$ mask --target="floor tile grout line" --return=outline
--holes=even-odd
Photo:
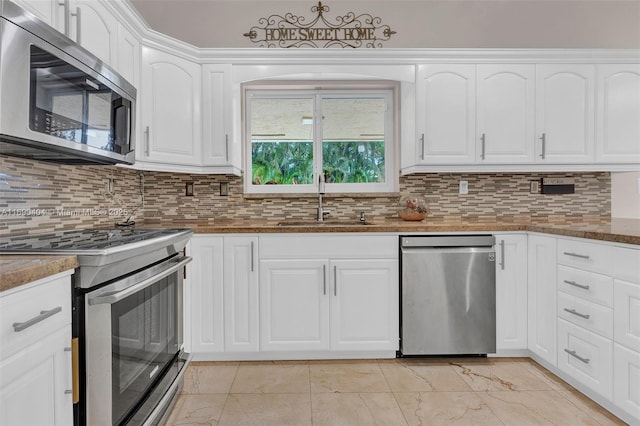
[[[217,418],[217,422],[218,426],[221,423],[227,403],[231,394],[231,390],[236,379],[240,368],[240,363],[236,364],[236,368],[233,379],[226,393],[224,402],[218,419]]]
[[[387,383],[387,385],[389,388],[392,396],[407,426],[409,425],[409,421],[397,398],[394,391],[389,382],[386,375],[385,376],[384,371],[380,365],[380,360],[377,360],[378,367],[379,367],[384,378]]]

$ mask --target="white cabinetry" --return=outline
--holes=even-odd
[[[65,20],[64,16],[67,6],[66,1],[54,0],[11,0],[16,4],[27,11],[34,14],[40,20],[62,33],[66,33]]]
[[[201,92],[201,69],[199,64],[153,48],[142,46],[142,83],[140,92],[141,114],[141,130],[143,137],[136,150],[137,161],[189,165],[200,164],[201,158],[201,121],[200,114]]]
[[[601,64],[596,67],[597,79],[596,159],[600,162],[611,163],[631,163],[638,164],[640,160],[640,65],[636,64],[617,65],[613,64]]]
[[[523,234],[506,235],[496,235],[496,248],[498,259],[496,266],[496,341],[498,354],[511,355],[516,351],[520,354],[527,349],[527,236]]]
[[[191,344],[189,350],[195,354],[220,352],[224,351],[224,322],[223,279],[223,236],[194,235],[190,242],[190,248],[193,261],[188,267],[189,275],[188,279],[187,298],[188,309],[190,318],[185,323],[191,323],[190,330],[186,330],[185,335],[189,334]]]
[[[258,350],[258,238],[251,236],[224,236],[224,256],[223,275],[225,352],[254,352]]]
[[[0,296],[0,390],[0,425],[68,425],[73,424],[72,376],[71,371],[71,270],[52,277],[44,279],[4,292]]]
[[[528,347],[531,352],[555,367],[557,355],[556,350],[556,300],[557,296],[556,287],[556,238],[535,234],[530,234],[528,238]]]
[[[531,162],[533,155],[534,123],[535,117],[534,101],[535,73],[535,66],[531,65],[479,64],[477,68],[477,117],[476,134],[480,145],[477,157],[481,163],[506,163],[511,164]]]
[[[69,0],[70,14],[70,37],[82,46],[91,52],[104,62],[114,67],[117,60],[118,30],[118,22],[114,15],[103,5],[97,0]]]
[[[475,105],[476,87],[475,64],[425,64],[418,66],[416,86],[416,108],[418,143],[416,147],[416,159],[418,164],[471,164],[475,162]]]
[[[594,81],[595,67],[591,65],[556,64],[552,65],[545,64],[536,66],[536,136],[538,140],[536,144],[536,161],[559,163],[591,163],[594,159],[593,149],[594,143],[594,102],[595,96]]]
[[[285,350],[303,352],[326,350],[347,352],[356,351],[385,351],[392,354],[398,349],[398,267],[397,237],[377,236],[351,236],[329,235],[325,236],[291,235],[278,236],[271,235],[260,238],[261,251],[260,272],[261,351]]]

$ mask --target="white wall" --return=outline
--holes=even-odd
[[[640,172],[611,173],[611,216],[617,218],[631,218],[640,219]]]
[[[321,3],[331,9],[324,16],[329,22],[336,23],[336,17],[352,12],[356,14],[369,13],[398,32],[382,47],[395,48],[640,48],[640,1],[594,0],[350,0],[326,0]],[[284,16],[288,12],[305,18],[307,23],[317,16],[310,10],[318,1],[307,0],[130,0],[153,29],[200,47],[220,48],[225,47],[237,48],[258,47],[244,35],[263,18],[275,14]]]

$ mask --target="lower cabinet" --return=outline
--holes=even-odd
[[[43,279],[0,293],[0,425],[73,425],[71,326],[71,270],[53,277]]]
[[[630,414],[640,423],[640,353],[629,349],[619,344],[614,343],[613,354],[613,400],[616,405]]]

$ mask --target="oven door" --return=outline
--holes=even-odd
[[[150,413],[156,407],[148,407],[147,401],[161,399],[185,365],[181,352],[183,348],[182,327],[183,308],[182,303],[183,266],[192,261],[190,257],[177,256],[128,277],[88,293],[85,298],[86,400],[87,424],[125,424],[134,416],[139,419],[141,406]]]

